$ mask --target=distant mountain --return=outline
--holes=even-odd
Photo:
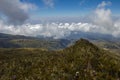
[[[24,79],[31,80],[119,80],[120,78],[120,55],[116,55],[115,53],[111,53],[108,51],[99,48],[87,40],[83,39],[81,39],[77,41],[72,45],[62,50],[56,51],[48,51],[43,49],[33,48],[8,49],[0,49],[0,79],[3,80],[26,80]]]
[[[0,33],[0,48],[44,48],[50,50],[56,50],[65,48],[73,44],[74,44],[74,42],[81,38],[83,38],[87,39],[99,47],[105,49],[118,53],[120,53],[120,39],[118,38],[116,38],[110,35],[107,35],[95,33],[90,33],[81,32],[77,33],[73,33],[69,36],[63,39],[53,39],[53,37],[40,37],[42,36],[33,37],[18,35],[13,35]]]
[[[84,32],[80,31],[82,32],[74,32],[70,34],[72,35],[67,36],[66,39],[78,39],[79,41],[80,38],[84,38],[90,40],[101,40],[112,41],[116,41],[120,40],[120,38],[118,38],[108,34],[95,33],[89,32]]]
[[[0,33],[0,48],[16,48],[20,47],[20,46],[11,42],[11,40],[16,39],[31,39],[28,37],[15,35],[6,34]]]
[[[51,50],[59,49],[63,49],[64,48],[71,43],[71,41],[66,39],[58,39],[44,38],[40,38],[25,36],[17,35],[13,35],[0,33],[0,48],[43,48]]]
[[[14,35],[8,34],[0,33],[0,39],[33,39],[35,37],[31,37],[22,35]]]
[[[71,39],[72,41],[73,42],[74,42],[79,39],[82,38],[88,39],[90,41],[99,47],[102,48],[109,50],[113,52],[120,53],[120,38],[118,38],[108,34],[92,33],[88,32],[80,32],[74,33],[74,32],[69,36],[65,38],[67,39]]]

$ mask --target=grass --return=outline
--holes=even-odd
[[[82,39],[78,41],[73,45],[69,47],[62,50],[56,51],[49,51],[44,49],[34,48],[21,48],[17,49],[13,48],[7,49],[0,49],[0,80],[115,80],[119,78],[120,78],[120,60],[117,58],[120,56],[114,55],[114,54],[107,51],[102,50],[95,46],[87,40]],[[78,77],[74,76],[77,74],[75,73],[78,73]]]

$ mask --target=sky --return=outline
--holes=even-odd
[[[94,10],[98,4],[99,4],[104,0],[20,0],[23,2],[28,2],[34,4],[38,7],[38,10],[33,12],[32,13],[32,14],[37,16],[38,17],[51,17],[56,16],[61,17],[68,16],[72,17],[71,16],[75,17],[73,16],[84,16],[88,14]],[[105,0],[105,2],[111,2],[111,6],[107,6],[114,12],[114,15],[119,15],[120,11],[118,8],[120,3],[120,1],[118,0]]]
[[[120,5],[120,0],[0,0],[0,33],[4,33],[16,35],[36,36],[52,37],[57,38],[63,38],[70,35],[74,32],[78,33],[82,31],[83,32],[88,32],[105,34],[109,34],[114,36],[115,37],[120,37],[120,11],[119,9]]]

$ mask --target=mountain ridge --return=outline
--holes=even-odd
[[[120,41],[118,37],[118,39],[110,36],[111,35],[103,35],[87,33],[81,33],[80,31],[79,36],[78,35],[77,38],[74,39],[75,35],[72,39],[72,36],[64,39],[55,39],[51,38],[37,37],[32,37],[20,35],[12,35],[8,34],[0,33],[0,48],[45,48],[49,50],[54,50],[63,49],[69,46],[74,44],[76,40],[77,42],[78,38],[79,37],[80,38],[88,39],[89,41],[93,43],[97,46],[104,49],[109,50],[116,53],[120,53]]]
[[[0,70],[0,79],[3,80],[7,80],[11,79],[11,80],[15,79],[18,80],[22,79],[23,80],[27,79],[32,80],[30,79],[39,80],[82,80],[113,80],[120,79],[120,61],[119,56],[99,48],[87,40],[83,39],[80,39],[72,45],[62,50],[54,51],[50,51],[42,49],[36,48],[25,48],[17,49],[19,48],[0,49],[0,65],[1,63]],[[77,77],[76,78],[76,73],[79,76]]]

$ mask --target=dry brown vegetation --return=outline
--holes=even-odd
[[[111,53],[98,48],[88,41],[83,39],[82,39],[78,41],[73,45],[69,47],[62,50],[56,51],[48,51],[44,49],[35,49],[27,48],[21,49],[0,49],[0,80],[116,80],[120,78],[120,61],[118,56]],[[77,77],[76,75],[77,72]]]

